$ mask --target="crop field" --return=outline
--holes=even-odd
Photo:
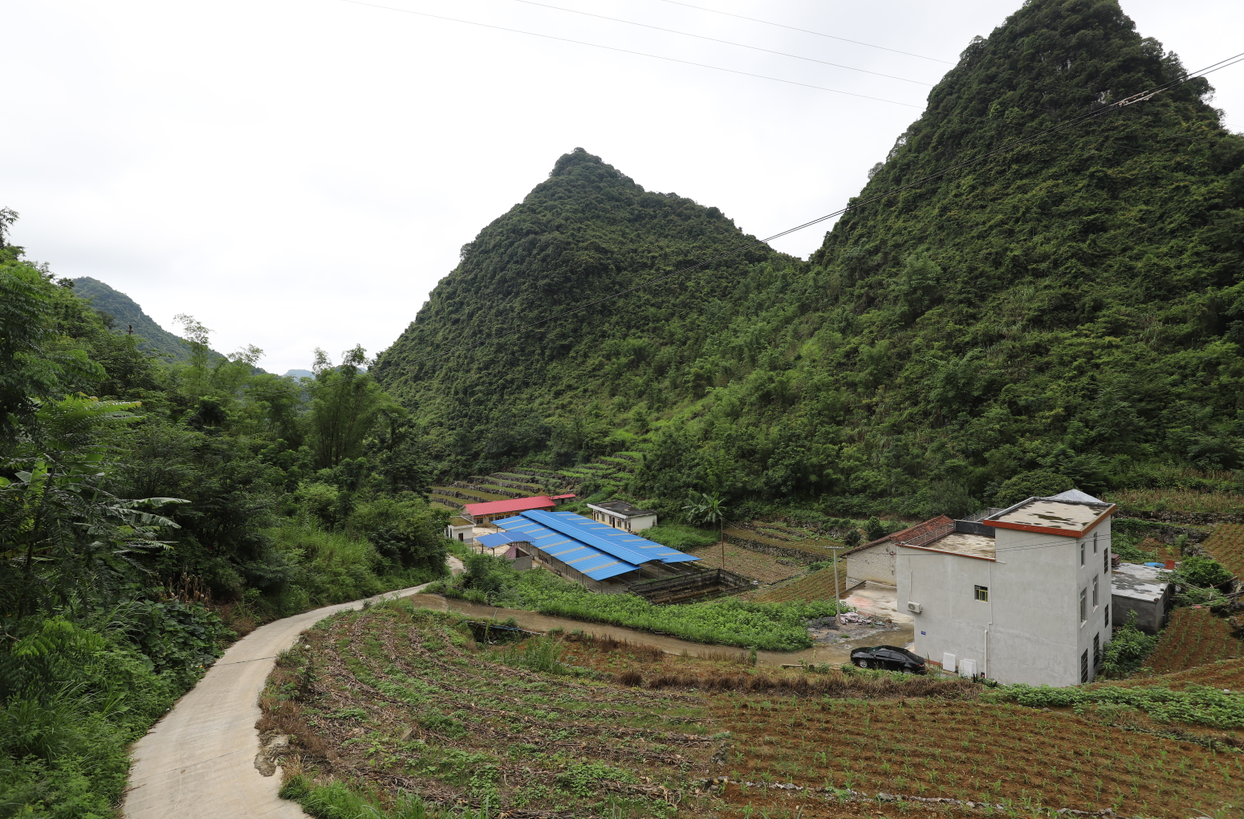
[[[788,559],[751,551],[736,545],[727,543],[724,547],[724,568],[767,585],[787,579],[802,572],[805,567]],[[700,558],[700,565],[708,569],[723,568],[723,548],[720,544],[686,551]]]
[[[711,758],[722,745],[698,695],[685,692],[654,692],[581,680],[573,675],[548,675],[502,664],[506,651],[478,647],[459,619],[399,602],[333,618],[306,633],[302,646],[281,658],[262,699],[261,731],[278,731],[295,736],[293,754],[284,763],[288,775],[341,781],[394,794],[400,787],[440,806],[505,806],[510,816],[603,815],[666,816],[675,813],[671,801],[689,799],[687,781],[708,774]],[[521,646],[510,653],[524,659]]]
[[[724,534],[761,543],[804,552],[818,559],[830,559],[834,553],[830,547],[842,545],[837,541],[815,537],[810,534],[802,537],[756,524],[736,525],[724,527]]]
[[[756,593],[749,598],[755,602],[786,602],[790,601],[809,602],[819,600],[835,600],[835,568],[830,567],[813,573],[781,586]],[[847,587],[847,580],[845,562],[839,562],[837,569],[838,573],[837,588],[844,591]]]
[[[689,659],[612,641],[546,637],[508,646],[478,644],[460,619],[400,602],[337,615],[308,632],[298,648],[281,658],[262,699],[261,730],[293,734],[292,746],[282,762],[287,777],[306,782],[343,781],[387,807],[399,789],[419,793],[432,807],[456,811],[488,805],[488,816],[533,817],[896,817],[1038,816],[1040,809],[1114,810],[1115,815],[1236,817],[1244,789],[1244,752],[1164,736],[1144,726],[1123,730],[1062,708],[1043,709],[983,701],[980,687],[967,681],[860,672],[754,669],[737,661]],[[881,791],[904,796],[903,802],[877,802]]]
[[[1158,675],[1141,676],[1099,684],[1105,686],[1130,686],[1135,687],[1160,686],[1175,690],[1183,690],[1196,685],[1239,692],[1244,692],[1244,658],[1228,660],[1220,660],[1212,663],[1182,671],[1170,672]]]
[[[1233,636],[1231,627],[1223,618],[1216,616],[1208,609],[1190,608],[1179,608],[1174,611],[1168,626],[1163,630],[1156,650],[1147,663],[1157,674],[1182,671],[1210,664],[1220,660],[1233,660],[1244,656],[1244,642]]]
[[[1205,551],[1215,558],[1237,578],[1244,578],[1244,524],[1220,524],[1202,544]],[[1237,506],[1236,511],[1243,507]],[[1244,505],[1244,499],[1240,502]]]
[[[1110,493],[1105,496],[1106,500],[1118,504],[1122,513],[1137,511],[1158,512],[1172,510],[1185,512],[1219,514],[1239,514],[1244,505],[1244,495],[1231,492],[1201,492],[1177,489],[1127,489]]]

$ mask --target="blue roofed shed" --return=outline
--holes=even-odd
[[[488,545],[525,541],[534,549],[537,562],[564,576],[601,591],[609,590],[620,583],[675,573],[666,567],[698,561],[696,557],[573,513],[532,510],[494,522],[503,532],[482,537],[481,543],[488,537],[497,541]]]

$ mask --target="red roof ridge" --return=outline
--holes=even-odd
[[[518,512],[544,508],[552,508],[556,506],[555,502],[549,496],[530,496],[532,497],[519,498],[469,504],[465,504],[465,510],[472,516],[493,514],[507,512]]]

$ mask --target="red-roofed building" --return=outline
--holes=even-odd
[[[513,516],[525,511],[538,510],[551,510],[567,500],[575,498],[575,494],[566,494],[553,497],[545,496],[538,496],[468,504],[464,508],[464,517],[476,524],[485,524],[497,519]]]

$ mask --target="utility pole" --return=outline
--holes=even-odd
[[[845,547],[829,547],[834,551],[833,564],[833,569],[835,580],[835,623],[836,629],[840,630],[841,626],[840,615],[840,602],[839,579],[838,556],[837,550]]]

